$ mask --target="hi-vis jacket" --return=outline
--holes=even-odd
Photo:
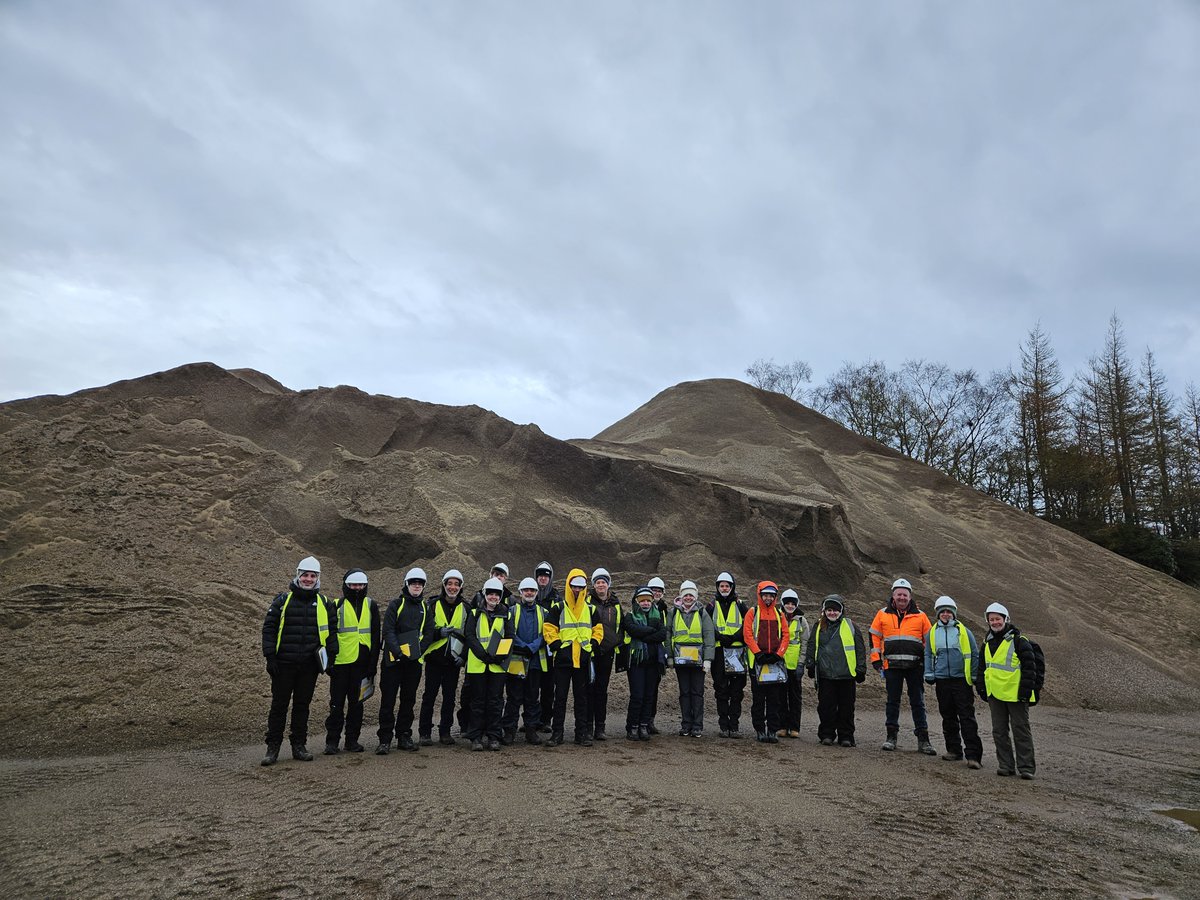
[[[376,671],[380,645],[381,619],[377,604],[367,595],[359,601],[342,597],[333,604],[340,648],[334,664],[339,665],[358,664],[360,668]]]
[[[924,667],[926,680],[965,679],[968,684],[972,684],[977,646],[973,635],[958,619],[953,619],[947,624],[942,624],[939,618],[933,625],[928,633]]]
[[[465,628],[465,641],[468,651],[466,670],[469,676],[489,672],[496,674],[504,674],[509,653],[500,654],[500,646],[502,641],[513,636],[513,624],[502,602],[490,613],[485,606],[469,614]]]
[[[877,612],[870,627],[872,649],[871,662],[882,659],[884,668],[908,669],[921,667],[923,663],[925,641],[931,626],[928,617],[917,608],[915,601],[911,601],[907,612],[902,615],[896,610],[893,601],[889,599],[887,606]]]
[[[554,666],[559,667],[585,668],[590,664],[594,643],[599,643],[603,639],[604,627],[597,619],[586,586],[577,592],[570,585],[571,580],[577,577],[587,578],[582,569],[573,568],[568,575],[563,598],[551,607],[543,627],[543,635],[554,658]]]

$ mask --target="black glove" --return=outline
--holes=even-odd
[[[439,630],[439,635],[442,637],[448,637],[452,635],[455,631],[454,627],[450,625],[445,625],[447,626],[442,626]]]
[[[872,661],[871,665],[877,672],[882,671],[883,667],[883,662],[877,659]]]
[[[274,676],[278,670],[278,663],[275,657],[271,656],[266,659],[266,669],[269,675]]]
[[[1030,698],[1028,694],[1024,694],[1018,693],[1018,702],[1026,704],[1028,703]]]
[[[865,671],[861,671],[856,674],[855,679],[856,683],[860,684],[864,682],[866,677]]]
[[[779,656],[772,653],[763,652],[756,655],[756,662],[763,664],[771,664],[779,661]]]
[[[988,699],[986,690],[981,686],[977,688],[976,692],[980,699],[986,702]]]
[[[816,674],[816,665],[808,665],[806,668],[807,677],[811,680],[815,680]]]

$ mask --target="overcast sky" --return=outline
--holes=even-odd
[[[0,13],[0,400],[83,389],[200,360],[264,371],[294,389],[340,384],[439,403],[479,405],[562,438],[589,437],[680,380],[739,376],[758,357],[808,360],[820,382],[846,361],[925,359],[986,371],[1016,363],[1019,344],[1039,319],[1068,374],[1101,349],[1110,314],[1119,315],[1134,356],[1151,346],[1177,395],[1200,375],[1200,7],[1191,2],[704,3],[430,2],[6,2]]]

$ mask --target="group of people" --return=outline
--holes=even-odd
[[[898,749],[901,697],[907,692],[919,751],[934,756],[924,701],[926,683],[934,686],[946,746],[942,758],[981,768],[982,750],[971,688],[989,704],[999,774],[1034,778],[1035,760],[1027,707],[1036,702],[1034,653],[999,602],[987,607],[988,633],[982,647],[958,618],[956,601],[944,595],[934,603],[934,623],[917,607],[909,581],[899,578],[869,627],[870,649],[839,594],[826,596],[815,624],[800,612],[798,593],[765,579],[756,583],[751,600],[742,601],[731,573],[718,574],[711,597],[702,602],[697,584],[685,579],[671,602],[660,577],[634,589],[629,609],[623,608],[605,568],[570,571],[559,594],[548,561],[510,590],[508,565],[498,562],[470,601],[463,597],[464,577],[456,568],[442,575],[440,591],[427,597],[427,574],[417,566],[406,572],[404,590],[380,613],[361,568],[343,574],[340,598],[332,601],[320,592],[320,563],[311,556],[300,561],[293,581],[271,603],[263,624],[263,649],[272,695],[262,766],[277,762],[290,705],[292,756],[307,762],[308,713],[319,673],[329,675],[331,709],[325,723],[325,753],[360,752],[364,702],[380,681],[377,754],[415,750],[434,743],[434,712],[439,703],[436,740],[452,745],[456,708],[460,735],[477,751],[499,750],[522,734],[527,744],[564,744],[567,706],[574,705],[574,742],[585,747],[607,739],[608,690],[613,672],[626,672],[630,686],[624,736],[630,741],[648,741],[655,734],[660,681],[670,668],[678,680],[681,737],[703,737],[705,680],[712,679],[721,738],[738,739],[747,682],[751,691],[750,720],[758,742],[799,737],[804,674],[816,684],[819,743],[854,748],[856,689],[872,667],[886,681],[885,752]]]

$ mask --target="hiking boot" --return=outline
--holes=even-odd
[[[980,761],[971,759],[967,761],[967,768],[974,770],[978,770],[982,768],[982,765]]]
[[[562,731],[552,731],[551,736],[545,745],[549,747],[558,746],[564,743],[564,736]]]
[[[961,761],[963,758],[962,754],[957,754],[948,752],[941,754],[940,759],[947,761]]]
[[[824,746],[833,746],[835,742],[832,738],[825,737],[820,739],[819,743]]]
[[[512,744],[515,742],[516,728],[508,728],[504,730],[500,739],[500,743],[507,746]]]
[[[405,751],[415,752],[419,749],[417,744],[413,741],[411,736],[407,734],[399,736],[398,743],[398,749]]]
[[[732,739],[740,739],[744,736],[737,728],[729,729],[728,737]]]
[[[324,755],[337,755],[340,751],[337,743],[326,742],[324,749]]]
[[[851,748],[855,746],[854,741],[850,739],[842,739],[839,743],[840,746],[844,748]]]
[[[765,742],[768,743],[775,744],[779,743],[779,738],[774,734],[769,731],[765,733]]]
[[[1033,772],[1023,771],[1019,773],[1021,779],[1026,780],[1033,780],[1035,776]]]
[[[758,742],[766,742],[767,734],[764,730],[756,730],[756,738]]]
[[[593,739],[596,741],[606,741],[606,725],[597,725],[594,730]]]
[[[439,741],[440,744],[450,746],[456,744],[456,739],[448,733],[440,734]]]
[[[490,751],[492,748],[493,739],[489,736],[485,735],[480,738],[482,742],[484,750]]]
[[[385,742],[381,741],[374,752],[378,755],[388,755],[390,752],[390,741]]]
[[[638,730],[634,728],[626,728],[626,734],[627,740],[632,741],[638,741]]]
[[[651,736],[660,734],[660,732],[656,727],[652,720],[647,726],[646,725],[648,732]]]
[[[365,749],[363,745],[356,740],[346,740],[345,749],[347,752],[358,753],[362,753]]]
[[[925,755],[936,756],[937,752],[931,743],[929,739],[928,733],[921,733],[917,735],[918,745],[918,752]]]
[[[724,738],[729,738],[729,731],[722,727],[719,731],[719,737]]]
[[[431,746],[433,742],[431,734],[419,734],[419,742],[420,746]]]
[[[481,739],[477,739],[472,741],[470,747],[471,751],[482,751],[485,749]]]
[[[293,759],[301,761],[313,761],[313,755],[307,749],[303,743],[293,743],[291,747]]]
[[[588,747],[593,746],[593,741],[591,736],[585,733],[574,738],[577,745]]]
[[[266,766],[274,765],[277,761],[280,748],[280,744],[268,744],[266,748],[266,752],[260,764]]]
[[[537,728],[538,733],[551,734],[553,729],[548,725],[542,725]]]
[[[637,737],[639,741],[650,741],[650,734],[647,726],[638,726],[637,733]]]
[[[539,735],[539,729],[533,728],[527,728],[525,732],[525,739],[527,744],[534,745],[539,745],[543,743]]]
[[[1010,777],[1016,774],[1014,771],[1008,770],[998,769],[996,775],[1003,777]]]
[[[485,749],[497,752],[502,750],[502,740],[498,739],[494,739],[489,742],[485,742]]]
[[[788,735],[788,731],[785,729],[778,729],[775,733],[776,737],[785,737]]]
[[[790,738],[797,739],[800,737],[800,733],[798,729],[789,729],[786,735]]]
[[[881,744],[881,749],[885,751],[894,751],[897,749],[898,737],[898,730],[889,729],[885,741]]]

